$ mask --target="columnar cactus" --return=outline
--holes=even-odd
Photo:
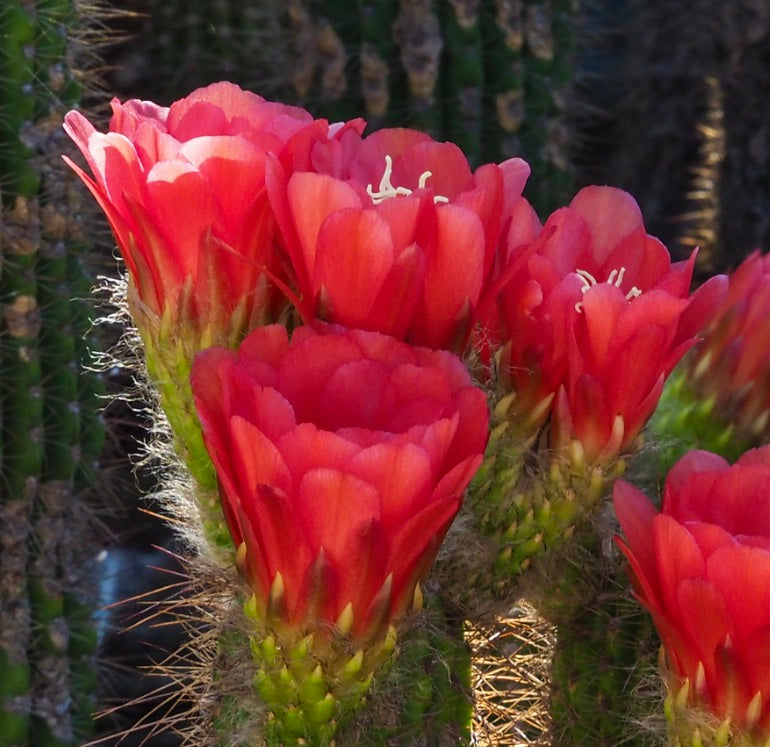
[[[80,18],[73,1],[21,2],[10,0],[0,12],[0,183],[3,196],[0,223],[0,304],[3,310],[0,331],[0,606],[4,612],[0,641],[0,745],[18,747],[79,745],[89,728],[95,685],[92,661],[96,638],[90,615],[88,564],[91,530],[85,497],[103,436],[96,412],[98,381],[81,370],[88,355],[84,338],[90,324],[85,300],[90,284],[85,275],[86,248],[80,224],[78,198],[60,157],[63,141],[59,128],[65,105],[75,102],[81,88],[71,67]]]
[[[129,95],[170,102],[195,87],[224,77],[262,94],[304,105],[316,115],[339,120],[364,115],[372,128],[407,125],[427,132],[439,140],[452,140],[462,148],[473,165],[520,156],[531,162],[537,191],[530,196],[537,209],[548,212],[566,199],[573,188],[564,115],[575,50],[577,12],[571,0],[474,0],[403,0],[399,3],[370,0],[361,3],[295,1],[260,3],[258,8],[245,8],[241,2],[204,0],[181,4],[143,0],[136,9],[144,12],[135,37],[117,61],[116,84]]]

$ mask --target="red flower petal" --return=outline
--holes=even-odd
[[[365,328],[372,307],[394,264],[394,251],[388,223],[373,210],[360,210],[348,209],[335,212],[328,216],[321,225],[318,233],[316,255],[312,278],[314,292],[323,287],[328,295],[329,303],[328,317],[336,322],[352,328]]]
[[[570,209],[576,211],[586,222],[590,230],[593,255],[600,267],[605,261],[619,241],[643,225],[643,218],[637,203],[629,193],[612,187],[590,186],[580,190],[570,204]]]
[[[405,519],[421,509],[430,496],[434,480],[433,466],[424,450],[413,444],[380,443],[368,448],[361,450],[350,462],[347,468],[352,474],[377,487],[381,502],[381,520],[384,530],[391,535]]]

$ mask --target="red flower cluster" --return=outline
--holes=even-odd
[[[113,113],[108,134],[99,133],[77,110],[66,114],[64,128],[82,151],[94,175],[93,179],[67,159],[89,188],[108,217],[139,300],[158,317],[170,312],[175,321],[180,313],[196,326],[223,325],[237,314],[253,327],[270,305],[264,271],[278,271],[274,248],[274,222],[265,190],[265,165],[268,152],[281,154],[287,149],[306,148],[313,138],[333,138],[338,132],[301,109],[268,101],[233,84],[222,82],[198,90],[167,108],[145,101],[112,102]]]
[[[620,480],[614,487],[614,504],[626,541],[617,541],[630,564],[639,601],[651,612],[665,648],[667,660],[678,685],[689,680],[691,703],[712,711],[720,720],[729,719],[739,728],[764,740],[770,737],[770,523],[770,446],[747,452],[732,466],[719,456],[703,451],[688,452],[673,468],[667,478],[660,514],[638,489]]]
[[[558,449],[577,442],[587,463],[606,462],[628,449],[657,405],[666,376],[696,340],[695,335],[716,306],[724,290],[725,278],[715,277],[688,296],[695,255],[673,266],[665,246],[646,233],[638,206],[629,194],[609,187],[588,187],[580,191],[569,206],[553,213],[541,230],[528,219],[517,225],[521,243],[509,242],[508,266],[515,269],[499,294],[502,323],[507,338],[500,355],[501,378],[516,395],[516,415],[534,429],[551,416],[551,445]],[[529,242],[535,251],[522,263],[520,255]]]
[[[220,478],[225,512],[244,572],[256,594],[262,613],[294,626],[310,618],[351,631],[358,637],[375,636],[411,603],[416,584],[426,573],[447,529],[460,506],[463,493],[480,462],[487,438],[487,405],[483,391],[474,387],[463,364],[451,353],[414,347],[378,333],[316,325],[297,328],[290,342],[284,326],[266,326],[253,332],[236,352],[214,347],[199,354],[193,365],[192,384],[206,442]]]
[[[656,404],[665,379],[721,296],[723,281],[715,279],[688,297],[694,258],[672,266],[664,245],[646,234],[638,207],[628,194],[609,188],[586,188],[542,226],[521,193],[530,170],[520,158],[471,170],[459,148],[407,129],[382,130],[363,138],[361,121],[330,125],[297,108],[272,103],[224,82],[196,91],[167,109],[148,102],[114,103],[109,133],[101,134],[77,111],[66,115],[65,127],[85,155],[94,177],[75,167],[108,216],[142,307],[165,322],[166,336],[144,335],[160,375],[185,379],[162,382],[175,428],[195,431],[182,437],[191,454],[201,433],[190,419],[186,371],[193,354],[214,341],[234,346],[254,327],[278,319],[275,285],[308,325],[319,319],[359,331],[299,327],[290,343],[283,328],[259,329],[237,353],[215,348],[199,355],[192,379],[204,435],[220,479],[227,521],[249,578],[266,608],[279,597],[287,620],[295,622],[310,613],[332,622],[351,604],[357,634],[370,629],[384,604],[387,616],[401,611],[453,517],[486,442],[486,411],[462,364],[447,351],[464,352],[470,339],[498,358],[503,383],[516,395],[514,415],[536,430],[551,416],[551,446],[581,445],[586,462],[605,462],[629,447]],[[179,345],[175,323],[195,331]]]

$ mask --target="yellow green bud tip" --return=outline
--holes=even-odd
[[[324,724],[330,722],[333,718],[336,707],[337,701],[331,693],[327,693],[324,698],[314,705],[309,715],[309,719],[316,724]]]
[[[582,469],[586,466],[585,454],[585,450],[582,443],[577,439],[572,439],[567,446],[567,458],[572,466],[578,469]]]
[[[770,412],[766,409],[756,418],[753,424],[752,429],[754,435],[759,436],[765,429],[770,418]]]
[[[355,677],[361,669],[363,662],[363,651],[359,650],[352,656],[342,669],[343,674],[348,677],[351,678]]]
[[[748,705],[745,716],[746,723],[749,728],[753,727],[759,720],[762,713],[763,699],[761,691],[757,691]]]
[[[265,659],[271,662],[275,660],[277,653],[277,647],[275,639],[273,635],[267,635],[262,641],[260,647],[263,655]]]
[[[236,551],[236,557],[235,559],[236,565],[239,569],[244,568],[247,554],[247,547],[245,542],[241,542]]]
[[[314,635],[311,633],[301,639],[297,645],[293,647],[291,654],[293,660],[298,661],[304,661],[312,647],[314,639]]]
[[[666,697],[664,701],[664,713],[665,717],[669,724],[673,724],[675,717],[674,709],[673,698],[670,693]]]
[[[421,586],[419,582],[417,582],[415,587],[413,599],[412,606],[413,611],[420,611],[423,607],[424,598],[422,593]]]
[[[696,366],[693,372],[693,379],[697,380],[703,377],[710,368],[711,366],[713,356],[711,351],[707,351],[703,356]]]
[[[349,634],[352,629],[354,621],[354,616],[352,602],[348,602],[336,620],[336,628],[338,633],[343,636]]]
[[[544,417],[551,407],[555,394],[552,392],[537,403],[530,413],[527,419],[529,423],[534,424],[538,423]]]
[[[248,597],[244,604],[244,611],[247,617],[251,619],[256,621],[258,618],[258,612],[256,596],[253,594],[249,597]]]
[[[393,651],[395,647],[397,639],[397,633],[396,629],[393,625],[389,625],[383,645],[383,649],[389,653]]]
[[[695,687],[695,692],[700,696],[705,696],[707,693],[707,686],[704,666],[702,662],[699,662],[696,670]]]
[[[288,668],[284,665],[278,674],[278,683],[285,690],[292,693],[296,690],[296,683],[294,678]]]
[[[281,572],[277,572],[271,586],[268,603],[268,614],[272,613],[280,617],[280,610],[282,609],[285,596],[285,587]]]
[[[491,429],[489,439],[490,443],[499,440],[507,430],[509,427],[509,423],[505,421]]]
[[[731,733],[731,721],[729,717],[721,722],[715,734],[715,745],[718,747],[728,747]]]
[[[509,393],[501,398],[494,408],[493,413],[495,417],[500,418],[505,417],[513,402],[516,396],[516,393]]]
[[[687,677],[675,696],[675,706],[680,710],[686,708],[690,690],[690,681]]]
[[[695,727],[692,737],[692,747],[704,747],[703,741],[699,727]]]

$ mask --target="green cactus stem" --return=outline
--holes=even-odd
[[[570,560],[561,566],[561,574],[549,604],[540,606],[556,626],[556,642],[550,672],[551,690],[550,701],[551,733],[554,744],[588,744],[607,747],[623,744],[653,747],[660,739],[655,718],[662,709],[662,693],[657,672],[659,641],[650,617],[628,592],[628,582],[611,540],[614,525],[608,510],[578,527],[573,540],[579,550],[570,554]]]
[[[94,536],[84,477],[91,473],[103,440],[94,396],[98,386],[82,369],[87,354],[84,336],[87,326],[85,256],[89,253],[78,224],[79,197],[60,159],[65,137],[60,134],[61,117],[82,90],[71,67],[83,37],[85,11],[70,0],[9,1],[0,10],[0,234],[0,557],[0,606],[4,610],[0,640],[0,744],[4,747],[75,747],[89,734],[95,687],[91,658],[95,651],[88,567]]]

